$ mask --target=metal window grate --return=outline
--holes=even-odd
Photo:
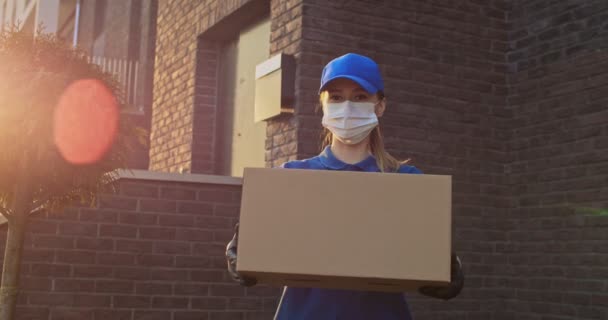
[[[130,112],[143,113],[143,104],[141,100],[141,95],[137,94],[141,85],[139,75],[139,61],[133,60],[119,59],[100,56],[94,56],[89,58],[91,62],[100,66],[104,71],[114,75],[121,85],[121,100],[128,106],[127,111]]]

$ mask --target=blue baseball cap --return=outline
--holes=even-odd
[[[370,94],[374,94],[384,90],[384,83],[378,66],[376,62],[369,58],[358,54],[348,53],[331,61],[324,67],[321,78],[319,93],[323,91],[326,85],[333,80],[340,78],[350,79],[358,84]]]

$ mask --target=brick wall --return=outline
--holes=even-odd
[[[307,158],[319,152],[320,113],[314,113],[318,102],[317,92],[322,68],[332,58],[347,52],[358,52],[374,58],[380,65],[386,80],[387,110],[381,122],[388,150],[401,158],[411,158],[413,163],[427,173],[452,174],[454,179],[454,247],[464,260],[467,277],[466,288],[458,299],[445,303],[410,295],[410,304],[416,319],[488,319],[502,310],[504,289],[497,280],[500,276],[500,262],[507,259],[494,248],[506,238],[504,221],[509,205],[509,196],[503,169],[508,162],[505,141],[507,137],[504,103],[507,92],[505,52],[508,48],[508,35],[505,20],[509,5],[502,1],[320,1],[306,0],[303,9],[302,54],[299,60],[301,75],[299,90],[303,92],[298,112],[298,156]]]
[[[267,123],[266,164],[273,167],[289,159],[311,157],[319,152],[320,114],[316,113],[318,81],[323,66],[333,57],[352,51],[369,55],[379,62],[385,77],[388,108],[381,124],[389,151],[403,158],[408,158],[425,172],[454,175],[454,246],[464,260],[467,277],[466,288],[458,299],[445,303],[410,295],[410,303],[417,319],[600,319],[606,316],[604,305],[606,297],[606,218],[575,214],[572,207],[587,206],[607,207],[606,194],[606,122],[606,1],[501,1],[457,1],[273,0],[269,2],[271,21],[271,54],[281,52],[295,54],[297,66],[295,115],[280,117]],[[255,0],[216,2],[163,2],[160,8],[151,157],[153,170],[178,171],[180,167],[195,172],[213,172],[217,137],[217,44],[222,42],[222,29],[230,29],[228,20]]]
[[[213,173],[219,170],[220,149],[217,145],[222,139],[219,135],[222,120],[217,116],[221,112],[217,97],[218,63],[219,45],[229,40],[251,21],[264,15],[271,15],[271,49],[268,56],[276,53],[299,54],[299,46],[301,11],[300,1],[241,0],[237,1],[193,2],[184,1],[161,2],[159,8],[157,52],[155,76],[150,158],[150,170],[177,172]],[[268,165],[276,165],[290,159],[295,159],[296,150],[295,137],[295,118],[288,116],[269,121],[266,145]]]
[[[305,80],[302,76],[304,70],[300,62],[303,55],[302,44],[303,0],[290,0],[286,1],[276,0],[271,0],[271,23],[270,56],[280,53],[288,54],[294,56],[296,61],[296,74],[294,98],[295,102],[293,107],[296,113],[305,105],[305,99],[308,92],[302,89]],[[298,116],[283,115],[267,122],[266,159],[266,163],[268,167],[277,167],[287,161],[299,158],[297,134],[298,126]]]
[[[509,158],[506,153],[507,121],[504,106],[507,91],[505,54],[508,48],[507,3],[501,1],[456,3],[417,1],[270,1],[271,29],[271,54],[282,52],[295,55],[297,64],[295,117],[285,116],[269,122],[266,143],[268,165],[275,166],[289,159],[312,156],[319,152],[320,114],[315,114],[319,78],[323,65],[336,56],[352,50],[369,55],[380,63],[387,82],[388,110],[382,122],[388,149],[401,157],[411,157],[414,163],[426,172],[453,174],[455,183],[455,248],[464,258],[468,274],[467,287],[461,298],[447,305],[413,296],[412,305],[418,319],[452,316],[486,318],[501,309],[503,289],[497,280],[499,268],[488,264],[505,258],[495,251],[496,244],[505,241],[505,218],[509,205],[508,190],[503,172]],[[227,9],[214,3],[175,2],[160,3],[159,12],[151,155],[151,170],[178,171],[180,167],[196,172],[213,172],[216,113],[217,38],[205,34],[237,7],[241,2],[225,2]]]
[[[118,195],[101,195],[98,207],[69,208],[62,212],[32,217],[25,244],[17,319],[40,320],[137,320],[169,320],[270,319],[276,307],[278,290],[262,286],[244,289],[229,279],[224,256],[225,245],[229,241],[238,212],[240,197],[240,185],[152,181],[127,179],[120,182]],[[0,231],[2,258],[7,226],[1,226]]]
[[[511,139],[508,146],[512,161],[506,168],[512,185],[513,207],[510,213],[508,241],[499,249],[509,254],[509,268],[504,271],[504,284],[511,289],[508,304],[508,315],[515,319],[608,319],[608,217],[595,216],[575,210],[581,207],[608,208],[608,86],[608,1],[516,1],[513,12],[508,16],[511,27],[508,60],[513,73],[509,75],[510,88],[508,106],[512,119],[510,123]]]

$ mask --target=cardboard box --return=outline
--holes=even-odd
[[[237,270],[244,275],[255,277],[261,283],[302,287],[333,288],[378,291],[412,291],[423,285],[446,285],[450,280],[451,228],[451,176],[311,170],[245,168],[243,184],[238,249]]]

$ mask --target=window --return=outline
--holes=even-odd
[[[2,9],[0,9],[0,31],[4,30],[5,26],[5,19],[7,8],[7,3],[8,2],[4,1],[2,3]]]
[[[106,16],[106,12],[107,4],[106,0],[96,0],[95,3],[95,13],[93,31],[93,39],[98,39],[104,31],[104,27]]]

